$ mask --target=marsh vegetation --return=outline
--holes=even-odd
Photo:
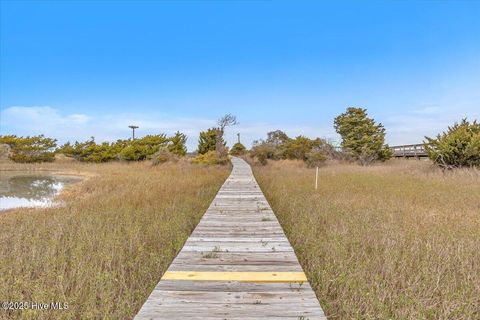
[[[82,163],[2,164],[2,170],[21,170],[33,173],[39,170],[55,172],[59,171],[85,175],[87,179],[77,184],[67,187],[60,197],[65,203],[65,207],[11,210],[0,215],[0,295],[6,301],[68,302],[68,311],[1,311],[0,318],[43,319],[106,319],[121,319],[132,318],[140,308],[203,214],[230,171],[228,166],[199,166],[180,161],[154,167],[150,162],[89,164]]]
[[[480,313],[480,171],[473,169],[442,171],[427,161],[409,160],[392,160],[385,163],[368,167],[351,164],[331,163],[321,168],[318,191],[314,190],[315,172],[298,161],[278,161],[254,168],[255,175],[287,235],[329,319],[477,319]]]

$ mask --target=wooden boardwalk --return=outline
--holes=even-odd
[[[291,246],[274,214],[257,183],[248,164],[241,159],[232,158],[233,171],[221,188],[205,214],[137,315],[135,319],[320,319],[326,319],[315,295],[310,286]]]

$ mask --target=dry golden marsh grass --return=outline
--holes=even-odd
[[[427,161],[400,160],[370,167],[340,164],[330,164],[320,169],[319,189],[314,191],[315,171],[295,162],[272,162],[264,167],[255,167],[254,171],[260,185],[282,225],[329,319],[480,319],[480,171],[469,170],[445,173],[432,167]]]
[[[203,214],[230,171],[228,166],[201,167],[182,162],[154,167],[146,163],[123,164],[119,163],[97,164],[58,163],[41,165],[26,165],[2,164],[0,168],[4,170],[50,170],[71,173],[82,173],[90,178],[69,187],[61,198],[65,201],[65,207],[40,209],[18,209],[0,214],[0,300],[6,301],[67,302],[69,307],[66,311],[19,311],[7,313],[0,309],[0,318],[45,319],[131,319],[140,308]]]

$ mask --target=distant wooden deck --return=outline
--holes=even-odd
[[[425,158],[429,156],[425,148],[425,144],[411,144],[409,145],[405,145],[389,146],[393,157],[398,158]],[[334,150],[338,152],[342,152],[345,150],[340,146],[334,146]]]
[[[397,158],[417,158],[428,157],[428,154],[425,148],[425,144],[414,144],[410,145],[404,145],[394,146],[390,147],[393,153],[393,156]]]
[[[315,295],[311,288],[291,246],[273,212],[258,185],[248,164],[241,159],[233,158],[233,171],[220,190],[200,222],[137,315],[135,319],[304,319],[326,319]]]

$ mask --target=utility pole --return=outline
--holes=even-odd
[[[239,144],[240,142],[240,133],[237,133],[238,141]]]
[[[136,139],[135,138],[135,129],[139,128],[140,127],[133,125],[129,125],[131,126],[127,126],[132,129],[132,140]]]

